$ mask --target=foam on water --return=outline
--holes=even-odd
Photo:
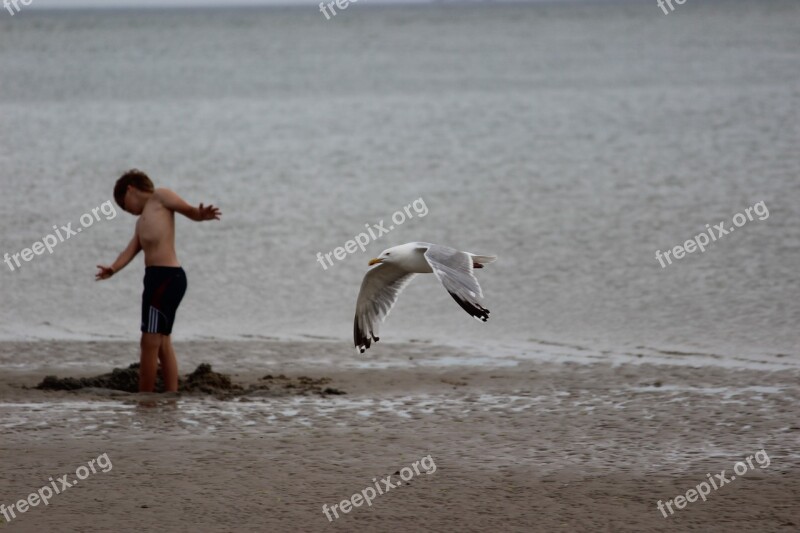
[[[786,401],[786,391],[780,387],[746,385],[722,387],[665,386],[631,386],[598,394],[595,390],[552,390],[545,394],[535,394],[522,390],[499,394],[488,392],[472,393],[422,394],[416,396],[372,397],[336,397],[250,398],[245,401],[220,401],[212,399],[184,398],[157,401],[155,406],[143,406],[129,399],[121,401],[91,400],[82,401],[8,402],[0,403],[0,428],[10,432],[21,432],[44,436],[52,431],[61,432],[68,430],[77,436],[103,435],[115,432],[120,427],[150,427],[170,431],[162,425],[168,420],[178,433],[192,434],[214,432],[221,428],[260,432],[269,427],[283,428],[296,426],[311,427],[330,424],[341,426],[353,425],[376,417],[383,420],[386,415],[403,419],[437,416],[456,418],[503,412],[520,414],[532,410],[540,414],[575,410],[591,414],[599,409],[628,409],[640,397],[654,395],[663,396],[665,402],[684,402],[693,397],[715,397],[720,404],[750,403],[758,402],[762,409],[771,410],[771,401]]]

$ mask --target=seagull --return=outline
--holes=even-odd
[[[478,255],[441,245],[422,242],[412,242],[385,249],[378,258],[369,260],[369,266],[378,265],[368,271],[363,279],[357,301],[354,322],[354,343],[357,351],[363,354],[371,345],[372,341],[378,342],[379,326],[389,314],[403,288],[419,273],[433,273],[452,297],[469,315],[485,323],[490,312],[479,303],[484,294],[472,270],[497,260],[496,256]]]

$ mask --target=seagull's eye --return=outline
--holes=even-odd
[[[391,253],[386,253],[386,256],[389,256],[390,254]]]

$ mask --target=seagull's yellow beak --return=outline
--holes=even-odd
[[[369,266],[374,266],[372,265],[378,264],[383,262],[382,259],[376,258],[374,258],[369,261]]]

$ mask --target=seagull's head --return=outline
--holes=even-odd
[[[384,251],[376,258],[372,258],[369,262],[369,267],[377,264],[388,263],[392,263],[391,249]]]
[[[372,266],[377,264],[386,263],[390,264],[398,262],[402,258],[403,254],[402,247],[405,245],[400,245],[385,250],[376,258],[374,258],[369,261],[369,265]]]

